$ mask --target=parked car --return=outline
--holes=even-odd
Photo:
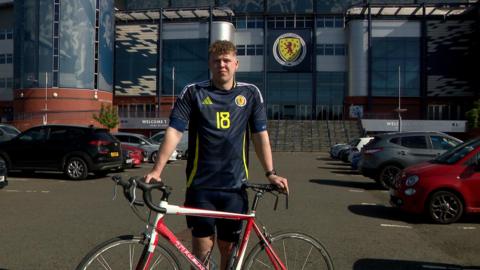
[[[54,171],[63,171],[71,179],[78,180],[86,178],[90,172],[100,175],[105,175],[112,169],[117,169],[121,168],[123,160],[121,153],[120,143],[105,129],[101,128],[69,125],[44,125],[31,128],[21,133],[16,137],[8,141],[0,142],[0,159],[6,163],[7,170],[20,170],[30,172],[37,170]]]
[[[123,143],[121,143],[121,147],[124,152],[126,157],[131,160],[127,167],[133,167],[141,165],[144,162],[148,162],[148,159],[143,149]]]
[[[6,124],[0,124],[0,142],[5,141],[11,140],[13,138],[17,136],[20,132],[18,129],[13,126]]]
[[[176,158],[186,159],[188,156],[188,130],[187,130],[183,132],[183,135],[181,140],[177,146],[176,150],[178,154]],[[158,144],[161,144],[165,135],[165,130],[162,130],[151,136],[150,139],[151,140]]]
[[[347,160],[350,164],[354,155],[358,155],[363,147],[374,138],[372,137],[361,137],[357,144],[354,147],[350,148],[347,159]]]
[[[402,171],[400,177],[395,180],[394,185],[390,192],[390,201],[393,206],[397,207],[406,212],[421,214],[425,213],[433,222],[437,223],[446,224],[456,222],[465,213],[480,213],[480,137],[451,149],[433,160],[412,166]]]
[[[334,145],[330,147],[330,152],[329,150],[330,156],[330,157],[334,159],[338,159],[342,151],[351,147],[352,144],[354,144],[355,140],[353,140],[348,143],[339,143]]]
[[[463,142],[456,138],[440,132],[397,132],[395,133],[388,133],[375,136],[362,150],[362,155],[358,165],[360,172],[365,176],[372,178],[386,188],[390,187],[394,178],[402,169],[414,164],[416,164],[433,159],[439,155],[456,146]]]
[[[133,133],[125,132],[120,132],[112,134],[122,143],[133,146],[143,149],[146,156],[150,162],[155,162],[158,154],[159,147],[160,145],[152,141],[147,137],[145,135]],[[177,151],[174,151],[168,161],[172,161],[176,160],[177,155]]]
[[[0,160],[0,188],[2,188],[8,185],[7,176],[7,171],[6,166],[3,160]]]

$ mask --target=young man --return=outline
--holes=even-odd
[[[288,192],[288,180],[275,174],[267,129],[267,121],[263,99],[259,90],[255,85],[235,82],[235,74],[238,68],[235,44],[228,41],[217,41],[209,47],[209,66],[212,76],[211,80],[185,86],[178,98],[170,117],[170,121],[155,166],[146,176],[146,181],[160,181],[163,168],[180,140],[183,132],[188,126],[189,132],[189,153],[186,170],[187,178],[186,206],[223,211],[246,213],[248,209],[247,192],[241,187],[248,178],[247,160],[248,156],[248,141],[251,133],[257,155],[265,171],[269,181]],[[221,269],[225,269],[231,250],[241,231],[241,221],[195,217],[187,217],[188,228],[192,228],[193,244],[193,251],[198,258],[204,260],[213,248],[215,232],[217,235],[217,241],[221,256]]]

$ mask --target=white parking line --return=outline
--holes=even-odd
[[[361,205],[374,206],[378,205],[379,204],[373,203],[361,203]]]
[[[444,266],[427,265],[422,265],[422,268],[431,269],[454,269],[452,268],[448,268]]]
[[[366,191],[364,190],[354,189],[350,189],[349,192],[354,192],[361,193]]]
[[[413,227],[406,225],[390,224],[381,224],[380,226],[384,227],[388,227],[401,228],[411,229]]]
[[[460,228],[458,229],[469,230],[474,230],[477,228],[473,226],[461,226],[457,228]]]
[[[50,193],[50,191],[46,190],[39,190],[41,191],[33,190],[27,190],[21,191],[23,190],[17,190],[8,189],[4,190],[5,192],[18,193]]]

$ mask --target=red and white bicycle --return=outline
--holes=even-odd
[[[266,192],[274,194],[277,198],[280,193],[274,185],[266,184],[248,184],[247,187],[253,190],[255,194],[250,212],[245,214],[197,209],[168,204],[168,198],[172,190],[162,182],[147,184],[140,180],[142,178],[131,178],[127,181],[118,176],[111,177],[123,189],[123,193],[136,213],[139,214],[136,205],[143,205],[143,202],[135,199],[135,191],[137,187],[143,191],[143,200],[148,207],[156,213],[153,218],[154,223],[150,225],[149,218],[145,220],[147,224],[145,233],[139,236],[127,235],[117,237],[100,244],[87,254],[76,268],[79,269],[135,269],[139,270],[154,269],[182,269],[178,256],[170,248],[174,248],[183,255],[193,268],[200,270],[215,269],[213,260],[201,261],[193,255],[165,224],[164,219],[167,215],[192,215],[196,216],[242,220],[246,222],[242,235],[231,256],[227,269],[274,269],[289,270],[296,269],[329,270],[333,269],[332,260],[324,246],[317,240],[305,234],[296,232],[285,232],[274,234],[269,234],[265,227],[260,228],[255,222],[257,205],[260,199]],[[252,230],[257,236],[259,241],[249,252],[246,257],[247,246]],[[161,190],[161,198],[159,206],[152,202],[152,190]],[[160,236],[164,238],[166,242],[160,242]]]

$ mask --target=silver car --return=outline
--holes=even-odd
[[[389,188],[392,184],[394,179],[401,170],[409,166],[433,159],[448,150],[462,143],[462,141],[456,138],[440,132],[398,132],[396,133],[388,133],[375,136],[368,144],[364,146],[361,152],[361,158],[358,165],[359,171],[365,176],[372,178],[386,188]]]
[[[188,157],[188,130],[186,130],[185,132],[184,130],[181,140],[178,144],[176,150],[178,153],[178,158],[185,159]],[[150,137],[150,140],[158,144],[162,144],[165,134],[165,130],[163,130],[158,132]]]

